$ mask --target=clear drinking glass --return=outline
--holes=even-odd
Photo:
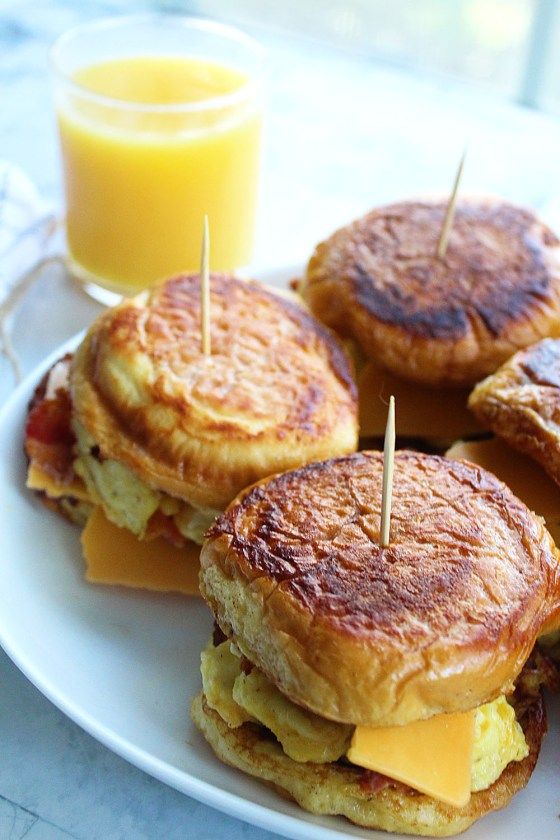
[[[65,185],[67,242],[71,269],[80,280],[120,294],[133,293],[181,270],[198,269],[203,219],[208,214],[211,240],[210,260],[211,270],[233,270],[249,263],[253,245],[260,153],[264,51],[256,41],[232,27],[205,20],[173,16],[139,16],[102,20],[70,30],[55,43],[51,55]]]

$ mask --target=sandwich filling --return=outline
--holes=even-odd
[[[48,500],[56,500],[59,511],[65,504],[70,506],[72,520],[85,524],[95,505],[101,505],[106,515],[114,524],[126,528],[140,539],[153,539],[161,536],[181,548],[188,540],[201,544],[205,533],[220,511],[208,508],[202,509],[150,487],[140,480],[130,468],[115,460],[104,457],[95,441],[72,415],[72,406],[69,389],[69,372],[72,356],[68,354],[52,367],[36,390],[28,414],[25,437],[25,449],[29,460],[27,486],[43,495]]]
[[[25,428],[24,449],[28,460],[27,487],[36,492],[46,505],[77,524],[85,525],[93,508],[88,492],[82,481],[75,473],[73,466],[75,441],[71,426],[71,402],[68,387],[68,372],[72,356],[68,353],[50,369],[36,388],[29,406]]]
[[[510,762],[523,760],[530,752],[522,729],[516,718],[514,709],[503,695],[469,713],[466,729],[460,723],[459,730],[468,732],[465,756],[457,755],[458,742],[450,729],[442,728],[449,740],[443,745],[454,764],[465,764],[467,771],[466,800],[446,791],[444,783],[438,793],[438,785],[422,782],[422,769],[401,768],[391,776],[386,765],[371,766],[380,760],[375,741],[391,744],[393,728],[401,731],[395,734],[406,739],[409,727],[417,748],[422,735],[411,731],[418,723],[402,727],[374,729],[367,727],[357,727],[325,719],[295,704],[282,694],[261,671],[244,658],[233,643],[226,639],[217,645],[210,643],[200,656],[204,696],[209,707],[216,711],[230,728],[237,728],[247,723],[258,724],[274,736],[287,756],[298,762],[326,763],[335,762],[350,763],[389,777],[390,782],[404,783],[445,802],[459,807],[467,803],[471,792],[486,789],[496,781]],[[438,759],[438,747],[434,734],[430,732],[425,764]],[[459,718],[461,715],[443,715],[439,718]],[[428,778],[432,768],[426,767]]]
[[[151,527],[164,517],[171,521],[180,537],[201,544],[205,533],[220,511],[208,508],[198,508],[187,502],[150,487],[139,479],[132,470],[120,462],[103,456],[99,447],[80,422],[74,419],[73,426],[76,438],[76,448],[77,456],[74,462],[74,470],[83,480],[92,499],[102,505],[107,516],[114,524],[127,528],[140,539],[149,538]]]

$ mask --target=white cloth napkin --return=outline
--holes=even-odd
[[[61,219],[54,208],[41,199],[34,185],[21,169],[8,161],[0,160],[0,352],[10,361],[16,381],[21,378],[20,364],[13,347],[11,331],[14,313],[30,286],[40,277],[42,268],[50,261],[63,259],[63,248],[60,235]]]

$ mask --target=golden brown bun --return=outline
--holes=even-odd
[[[96,320],[76,354],[70,378],[75,415],[98,444],[104,456],[123,462],[151,487],[201,507],[223,509],[242,488],[266,475],[336,453],[352,452],[357,446],[357,400],[347,358],[330,332],[296,304],[265,289],[262,285],[222,275],[211,275],[211,357],[201,354],[199,276],[179,276],[106,312]]]
[[[560,336],[560,293],[559,240],[532,212],[497,199],[459,200],[444,259],[435,256],[447,201],[407,201],[375,209],[318,245],[309,263],[301,292],[319,319],[346,337],[351,336],[359,343],[365,355],[398,375],[431,385],[471,385],[503,363],[513,352],[547,335]]]
[[[486,814],[506,806],[514,795],[526,785],[535,766],[546,727],[546,716],[541,694],[523,702],[518,715],[530,752],[523,761],[510,763],[499,777],[489,788],[472,794],[468,805],[460,809],[445,804],[397,783],[392,783],[377,791],[369,790],[365,781],[368,772],[338,763],[324,764],[298,763],[287,756],[278,743],[263,730],[251,724],[245,724],[236,729],[230,729],[217,713],[208,707],[202,694],[195,697],[191,709],[192,718],[219,758],[226,763],[274,787],[281,795],[294,800],[303,808],[315,814],[342,815],[358,825],[414,835],[449,836],[461,832]]]
[[[496,478],[475,465],[408,451],[396,452],[390,546],[381,550],[378,544],[382,477],[382,453],[365,452],[312,465],[258,483],[217,519],[201,552],[201,589],[223,630],[281,691],[293,701],[324,717],[355,725],[399,725],[437,714],[470,709],[507,693],[528,656],[543,625],[560,604],[560,569],[554,544],[543,523]]]
[[[546,339],[515,354],[500,369],[477,385],[469,398],[469,406],[477,417],[508,443],[537,460],[555,482],[560,483],[560,339]]]
[[[560,523],[560,488],[542,470],[534,460],[514,451],[505,441],[498,437],[493,436],[490,438],[466,442],[461,440],[455,442],[445,453],[446,457],[456,460],[465,460],[480,466],[496,475],[503,482],[533,511],[544,518],[550,532],[552,527],[557,528]]]

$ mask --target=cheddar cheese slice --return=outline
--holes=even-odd
[[[434,441],[443,440],[449,441],[482,432],[482,428],[467,407],[468,389],[433,388],[404,380],[368,361],[358,375],[358,386],[360,402],[360,433],[362,437],[384,437],[389,396],[394,394],[398,412],[398,434],[405,437],[417,437]]]
[[[73,497],[81,501],[90,502],[90,497],[84,484],[77,476],[71,484],[63,484],[57,481],[33,462],[31,462],[28,468],[26,486],[30,489],[43,492],[51,498],[56,499],[67,496]]]
[[[190,595],[199,595],[198,580],[200,546],[190,542],[183,548],[177,548],[161,537],[148,541],[139,541],[129,530],[117,526],[108,520],[100,507],[95,507],[82,533],[82,548],[87,567],[86,578],[89,582],[102,584],[119,585],[165,592],[172,591]]]
[[[390,777],[434,798],[456,807],[463,807],[469,802],[471,791],[471,772],[474,738],[474,710],[469,712],[440,715],[403,726],[377,728],[357,726],[347,756],[352,763]]]

